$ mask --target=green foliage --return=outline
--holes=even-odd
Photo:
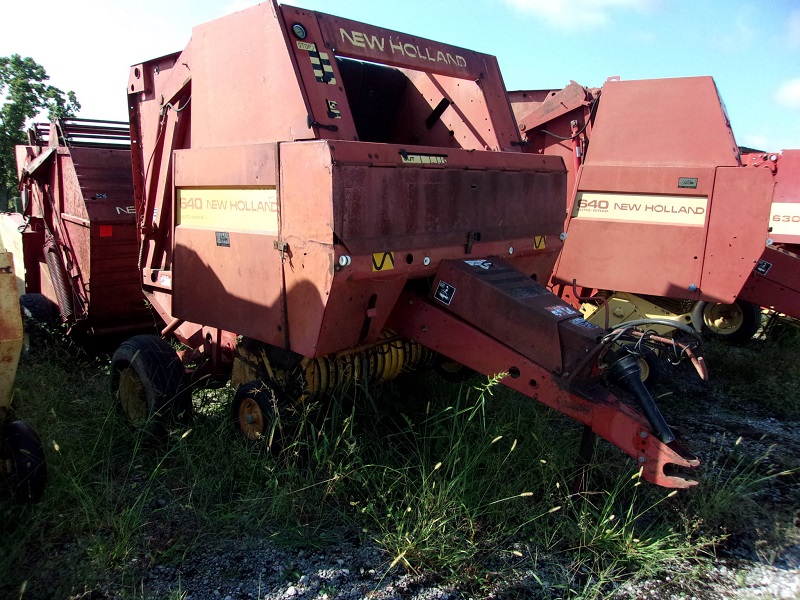
[[[14,151],[14,145],[25,143],[24,130],[27,122],[35,117],[43,110],[47,110],[50,119],[73,116],[81,107],[73,91],[65,92],[47,83],[49,77],[44,68],[29,57],[24,58],[17,54],[7,57],[0,57],[0,95],[3,103],[0,107],[0,197],[5,198],[9,190],[17,189],[17,180]]]
[[[499,581],[513,581],[515,569],[548,574],[542,581],[529,581],[519,595],[586,599],[606,597],[622,582],[645,577],[682,574],[691,580],[734,515],[742,528],[752,524],[746,506],[781,473],[766,471],[765,458],[748,456],[741,444],[722,444],[703,470],[700,487],[676,494],[642,482],[617,450],[601,442],[585,491],[574,493],[579,425],[489,380],[451,386],[430,373],[407,376],[377,391],[356,386],[329,402],[302,407],[293,419],[294,432],[279,454],[271,453],[266,444],[246,442],[230,424],[231,388],[194,391],[196,418],[190,427],[174,426],[166,446],[154,444],[127,425],[108,394],[108,360],[94,361],[72,348],[37,335],[32,354],[22,362],[17,380],[16,409],[37,427],[46,447],[50,482],[43,503],[25,508],[0,503],[0,596],[16,598],[24,585],[24,597],[72,597],[86,590],[112,589],[120,596],[147,597],[139,565],[179,565],[198,548],[217,540],[252,535],[295,546],[319,548],[346,532],[385,549],[384,570],[432,573],[477,598],[490,595]],[[294,581],[300,573],[290,564],[284,565],[285,581]],[[319,592],[335,597],[335,587]]]

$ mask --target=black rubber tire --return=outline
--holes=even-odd
[[[111,392],[119,408],[134,425],[160,435],[164,430],[164,426],[169,420],[183,417],[182,413],[192,408],[186,406],[186,394],[182,393],[181,386],[185,370],[175,350],[166,340],[150,335],[137,335],[123,342],[113,354],[111,366]]]
[[[761,325],[761,310],[756,304],[737,299],[733,304],[727,305],[707,303],[703,311],[703,320],[704,330],[713,337],[734,344],[742,344],[753,338]],[[727,328],[716,328],[712,323],[714,312],[718,312],[726,307],[730,307],[737,314],[736,319],[739,323],[737,327]]]
[[[455,383],[459,383],[465,381],[475,375],[475,371],[455,361],[445,358],[443,358],[435,364],[434,369],[439,376],[448,381]]]
[[[23,320],[32,320],[42,324],[49,325],[57,323],[59,313],[57,305],[42,294],[38,293],[23,294],[20,298],[20,305],[23,317]]]
[[[3,428],[2,435],[3,457],[10,460],[11,472],[9,476],[10,491],[13,502],[17,504],[35,503],[40,501],[45,490],[47,479],[47,473],[44,450],[39,436],[35,429],[27,421],[17,420],[9,423]]]
[[[277,449],[282,448],[287,436],[285,421],[287,404],[281,393],[276,390],[273,386],[266,382],[256,380],[241,385],[237,388],[231,407],[232,424],[249,441],[265,441],[270,448]]]

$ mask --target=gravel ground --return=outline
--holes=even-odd
[[[178,566],[139,567],[143,596],[155,598],[182,597],[186,600],[229,600],[311,598],[349,599],[370,598],[377,600],[400,599],[525,598],[561,598],[570,594],[555,584],[563,580],[566,567],[554,556],[522,559],[515,557],[500,558],[509,574],[494,582],[489,589],[474,593],[442,584],[423,574],[412,575],[391,567],[386,553],[375,546],[356,546],[348,542],[331,545],[323,551],[284,550],[268,539],[249,538],[214,542],[191,554]],[[717,561],[699,577],[685,578],[678,574],[660,579],[623,584],[609,593],[615,599],[653,598],[674,600],[697,599],[800,599],[800,545],[785,550],[773,564],[767,564],[757,558],[728,558]],[[114,591],[104,590],[106,597],[115,597]],[[581,590],[577,582],[571,593]],[[91,597],[99,597],[96,590]]]

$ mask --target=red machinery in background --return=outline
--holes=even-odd
[[[510,96],[521,129],[525,131],[529,153],[563,156],[569,168],[570,198],[565,224],[565,244],[551,279],[562,297],[577,305],[600,289],[603,303],[582,305],[590,321],[617,323],[646,316],[670,318],[702,328],[703,324],[730,339],[748,339],[758,326],[758,309],[742,300],[756,297],[743,292],[765,250],[774,183],[768,169],[745,169],[728,118],[711,77],[688,78],[634,81],[608,80],[601,89],[586,89],[573,82],[561,91],[513,92]],[[769,306],[775,303],[761,296],[757,304]]]
[[[699,462],[684,455],[639,378],[636,359],[598,360],[619,335],[638,340],[642,333],[628,326],[611,337],[535,280],[549,277],[563,227],[566,175],[561,158],[524,154],[495,57],[324,14],[267,2],[194,28],[191,41],[182,52],[133,66],[128,83],[136,212],[141,246],[140,263],[144,293],[167,324],[162,335],[174,334],[191,349],[184,357],[201,365],[194,373],[230,378],[236,393],[232,409],[240,430],[249,437],[270,436],[283,404],[325,395],[353,379],[381,381],[434,362],[440,354],[487,375],[505,373],[502,383],[579,421],[636,459],[646,480],[669,487],[685,487],[696,483],[665,471],[667,466],[696,467]],[[112,388],[126,412],[137,420],[186,408],[179,388],[186,375],[172,346],[155,337],[137,336],[120,345],[112,361]],[[598,364],[631,388],[646,416],[618,401],[603,384]]]
[[[739,298],[796,318],[800,318],[800,150],[795,149],[774,153],[749,153],[742,156],[743,165],[754,167],[763,167],[772,172],[775,184],[769,223],[769,240],[758,263],[746,281]]]
[[[75,333],[95,335],[130,332],[154,325],[155,318],[144,302],[137,265],[137,241],[133,189],[130,167],[131,156],[128,124],[84,119],[62,119],[47,126],[37,125],[29,131],[29,145],[16,147],[16,151],[25,222],[22,232],[26,293],[20,301],[36,318],[46,320],[57,312]]]

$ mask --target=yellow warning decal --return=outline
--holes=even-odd
[[[534,249],[539,250],[547,249],[546,248],[546,236],[535,236],[534,239]]]
[[[268,188],[224,189],[194,188],[179,188],[177,194],[176,221],[178,225],[222,231],[238,230],[243,231],[253,231],[274,235],[278,234],[278,208],[277,191],[273,186]]]
[[[374,253],[372,256],[372,271],[376,272],[392,270],[395,268],[394,261],[394,252],[384,252],[382,253]]]
[[[297,46],[300,50],[307,51],[317,82],[333,85],[337,84],[329,55],[324,52],[319,52],[315,44],[311,43],[298,41]]]

